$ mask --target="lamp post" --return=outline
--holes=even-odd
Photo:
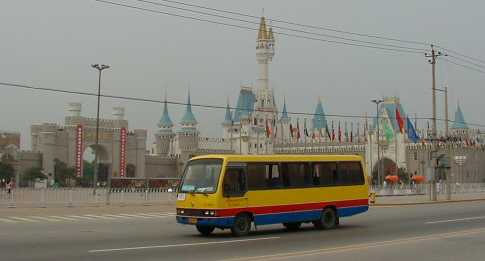
[[[97,105],[97,109],[96,126],[95,147],[95,158],[94,162],[95,162],[94,168],[93,179],[93,194],[97,193],[96,192],[97,181],[98,175],[98,159],[99,131],[99,119],[100,105],[100,101],[101,77],[102,71],[111,67],[109,65],[101,64],[92,64],[91,67],[97,69],[98,71],[98,86]]]
[[[376,138],[377,144],[377,171],[378,183],[380,186],[381,182],[381,171],[380,152],[380,136],[379,117],[379,104],[385,101],[382,99],[374,99],[370,101],[376,104],[376,124],[377,134]]]

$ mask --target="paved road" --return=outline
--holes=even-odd
[[[280,225],[260,227],[258,231],[245,238],[233,238],[228,231],[219,231],[209,238],[200,237],[192,226],[176,225],[172,213],[150,213],[128,214],[134,216],[118,217],[124,213],[112,214],[111,218],[77,219],[52,221],[55,217],[41,219],[32,217],[36,222],[22,221],[12,223],[0,221],[0,260],[207,260],[356,260],[413,260],[483,260],[485,252],[485,204],[481,202],[469,202],[429,205],[386,207],[374,207],[366,214],[342,220],[340,229],[326,231],[316,231],[309,225],[298,232],[285,232]],[[142,216],[159,216],[151,218],[135,217]]]

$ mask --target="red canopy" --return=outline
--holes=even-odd
[[[397,175],[388,175],[385,177],[385,181],[386,180],[389,182],[396,183],[398,182],[399,178]]]
[[[417,176],[413,176],[411,179],[415,181],[416,183],[420,183],[425,182],[426,178],[425,177],[420,175],[415,175]]]

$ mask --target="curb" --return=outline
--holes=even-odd
[[[435,201],[415,202],[400,203],[396,203],[378,204],[380,203],[370,205],[371,207],[374,206],[378,207],[381,206],[398,206],[417,205],[422,205],[441,204],[451,203],[470,202],[481,201],[485,201],[485,198],[482,198],[478,199],[473,199],[453,200],[449,200]]]

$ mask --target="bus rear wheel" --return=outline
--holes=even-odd
[[[322,212],[321,216],[319,220],[313,221],[314,226],[319,229],[331,229],[336,228],[339,223],[339,220],[335,210],[332,208],[325,208]]]
[[[283,224],[287,230],[291,231],[295,231],[299,230],[301,226],[301,222],[292,222],[290,223],[283,223]]]
[[[204,236],[209,236],[215,229],[215,227],[213,226],[201,226],[197,225],[196,227],[200,234]]]
[[[232,235],[236,237],[245,236],[249,234],[251,227],[251,219],[249,215],[245,214],[241,214],[237,216],[236,217],[233,225],[231,228]]]

